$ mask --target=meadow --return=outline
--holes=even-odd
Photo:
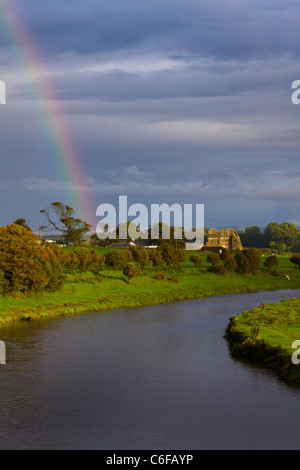
[[[240,315],[235,316],[230,319],[226,335],[229,342],[232,355],[235,357],[271,370],[277,373],[278,376],[288,382],[300,385],[300,369],[298,364],[293,364],[292,355],[295,354],[297,360],[299,356],[298,350],[293,343],[300,340],[300,299],[296,298],[289,300],[285,300],[278,303],[270,304],[266,303],[249,311],[245,311]]]
[[[265,258],[262,257],[259,271],[250,275],[242,275],[232,271],[225,277],[213,273],[207,272],[206,253],[200,253],[204,260],[200,268],[196,267],[188,258],[196,252],[185,251],[186,259],[181,265],[181,270],[174,269],[153,271],[151,264],[145,267],[144,273],[128,282],[122,270],[117,270],[105,265],[103,271],[97,274],[90,272],[82,273],[78,270],[71,274],[65,269],[66,282],[61,290],[54,292],[45,292],[26,296],[19,294],[0,298],[0,325],[12,321],[41,319],[86,312],[164,303],[228,293],[264,291],[277,289],[300,288],[300,269],[296,269],[287,256],[277,256],[279,264],[276,268],[276,275],[270,273],[263,264]],[[107,248],[93,247],[99,255],[104,256],[107,252]],[[284,273],[289,275],[290,281],[284,280]]]

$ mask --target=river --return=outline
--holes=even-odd
[[[7,365],[0,365],[0,449],[94,449],[117,450],[159,449],[163,450],[240,449],[300,449],[300,441],[297,435],[300,391],[281,383],[272,373],[242,364],[231,358],[224,335],[229,318],[266,301],[273,302],[299,296],[300,290],[278,291],[217,296],[162,305],[88,313],[45,321],[25,322],[0,329],[0,339],[5,341],[7,350]]]

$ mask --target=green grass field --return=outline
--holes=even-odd
[[[200,269],[195,267],[189,260],[190,255],[195,252],[186,252],[186,260],[182,265],[182,271],[171,270],[168,272],[161,270],[157,272],[164,272],[165,280],[157,280],[151,266],[145,268],[144,274],[131,280],[129,284],[121,271],[105,266],[99,277],[90,272],[82,274],[78,271],[72,275],[66,272],[66,282],[62,290],[56,292],[27,296],[9,296],[0,298],[0,325],[11,321],[40,319],[63,315],[117,308],[150,305],[219,294],[290,288],[300,288],[300,269],[295,269],[286,256],[278,257],[279,265],[277,269],[280,277],[269,274],[262,261],[260,271],[250,276],[243,276],[231,271],[226,278],[207,272],[208,264],[204,261]],[[107,252],[107,248],[93,248],[102,256]],[[290,276],[290,281],[283,279],[284,272]],[[205,260],[207,254],[201,254]],[[172,275],[176,278],[171,280]]]
[[[275,304],[267,304],[242,313],[234,318],[236,330],[244,334],[244,336],[253,339],[257,336],[253,331],[253,328],[259,328],[258,335],[257,340],[263,340],[271,346],[276,347],[280,346],[289,356],[295,351],[290,347],[295,340],[300,340],[300,299],[293,299],[291,300],[285,300]]]
[[[232,355],[241,360],[252,363],[276,373],[280,378],[290,384],[300,386],[300,364],[294,364],[292,356],[295,352],[297,360],[300,356],[297,352],[299,348],[292,347],[294,342],[300,340],[300,299],[297,299],[285,300],[275,304],[266,305],[258,307],[231,318],[227,330],[226,336],[229,342]]]

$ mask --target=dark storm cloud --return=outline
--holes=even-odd
[[[110,0],[109,2],[90,0],[83,2],[78,0],[42,2],[35,0],[28,0],[24,2],[16,2],[38,41],[44,53],[58,54],[62,52],[71,51],[84,55],[99,52],[143,47],[167,50],[177,54],[184,53],[209,57],[243,60],[270,57],[274,55],[289,54],[298,58],[300,50],[298,31],[300,13],[297,1],[243,0],[238,2],[234,0],[197,1],[189,0],[152,0],[147,2],[139,0]],[[281,25],[284,20],[284,31]]]
[[[16,8],[39,54],[38,61],[21,66],[13,60],[16,46],[6,34],[5,28],[0,31],[1,48],[0,52],[1,78],[7,79],[9,94],[7,112],[0,114],[1,148],[4,158],[0,188],[12,206],[20,204],[20,192],[30,214],[30,203],[36,212],[43,206],[77,188],[94,196],[97,202],[110,202],[110,198],[122,192],[134,196],[141,202],[192,202],[205,203],[207,224],[226,225],[263,224],[273,220],[284,221],[286,216],[293,221],[299,221],[298,208],[300,177],[299,170],[299,109],[291,104],[291,82],[297,78],[300,51],[299,30],[300,11],[298,1],[260,0],[108,0],[52,0],[48,3],[37,0],[14,0],[12,10]],[[57,173],[48,136],[44,131],[39,109],[41,96],[34,84],[36,63],[41,67],[40,76],[45,76],[51,85],[54,99],[60,102],[72,139],[79,151],[85,173],[80,181],[64,181]],[[14,219],[23,215],[16,210]],[[8,197],[7,181],[11,189]],[[27,73],[26,66],[34,73]]]

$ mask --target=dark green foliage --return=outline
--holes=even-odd
[[[300,270],[300,254],[297,254],[293,255],[293,256],[289,258],[289,261],[294,264],[295,268],[299,268]]]
[[[5,295],[9,293],[9,283],[7,279],[5,279],[5,276],[4,271],[0,270],[0,296],[1,296]]]
[[[178,269],[182,268],[181,267],[181,263],[186,260],[185,259],[186,256],[184,251],[177,249],[169,243],[162,243],[158,249],[160,251],[161,255],[162,258],[166,266],[166,270],[168,271],[171,265],[173,265]]]
[[[142,272],[143,272],[144,268],[149,262],[149,256],[147,251],[144,246],[134,246],[130,248],[130,249],[132,256],[133,261],[139,266]]]
[[[242,273],[244,274],[253,273],[259,269],[260,261],[260,255],[258,251],[254,249],[250,248],[251,249],[246,249],[242,251],[237,251],[235,255],[235,258],[237,262],[237,270]]]
[[[130,262],[132,261],[132,254],[130,250],[111,250],[105,257],[105,263],[110,266],[111,266],[115,269],[124,269],[125,265]]]
[[[207,271],[216,274],[220,276],[226,277],[228,273],[228,269],[225,266],[221,265],[213,265],[209,267],[208,266]]]
[[[289,251],[295,251],[299,245],[299,232],[297,228],[294,224],[290,223],[283,223],[279,224],[278,222],[268,224],[264,232],[266,246],[272,247],[278,249],[281,247],[285,247]]]
[[[278,265],[278,261],[276,255],[272,255],[270,256],[265,260],[264,265],[268,268],[274,267],[274,266]]]
[[[165,280],[165,276],[164,273],[158,273],[157,275],[156,273],[155,279],[160,280]]]
[[[78,265],[78,258],[74,250],[73,250],[69,252],[65,252],[64,257],[64,264],[68,269],[71,274],[73,274],[77,265]]]
[[[190,256],[190,260],[193,264],[194,262],[195,267],[200,268],[201,264],[203,263],[203,259],[200,255],[194,254]]]
[[[156,270],[164,264],[164,261],[160,249],[151,249],[149,256],[149,258],[152,263],[153,270]]]
[[[54,255],[50,255],[50,260],[45,262],[45,263],[44,267],[48,277],[48,283],[46,288],[47,290],[52,292],[62,288],[63,284],[64,286],[65,277],[62,270],[62,266],[61,264],[57,262],[57,260]]]
[[[234,256],[229,250],[225,249],[224,249],[221,254],[220,257],[223,261],[224,266],[229,270],[235,270],[237,267],[237,262]]]
[[[0,228],[0,292],[3,294],[27,294],[41,292],[45,290],[52,291],[58,289],[63,285],[64,279],[60,262],[57,255],[41,246],[37,237],[27,228],[18,224],[14,224],[9,226]]]
[[[137,277],[140,275],[140,271],[138,267],[133,264],[129,263],[127,263],[124,268],[123,273],[127,278],[129,283],[132,278]]]
[[[246,228],[244,232],[239,231],[239,234],[243,247],[259,248],[263,248],[265,245],[265,241],[263,233],[262,234],[258,226],[251,226]]]
[[[81,272],[85,272],[92,269],[93,263],[94,263],[92,250],[82,247],[81,247],[74,250],[77,257],[78,262],[77,262],[79,269]]]
[[[206,261],[214,266],[220,264],[221,260],[220,256],[216,253],[209,253],[207,256],[207,257]]]

